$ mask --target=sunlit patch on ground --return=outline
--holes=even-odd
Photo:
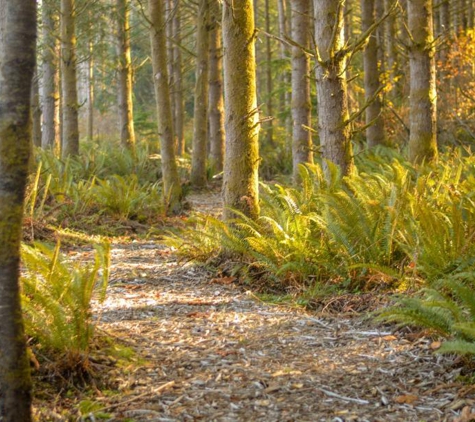
[[[237,286],[211,283],[212,276],[202,268],[178,262],[163,246],[144,243],[113,249],[113,272],[107,300],[97,308],[101,328],[135,349],[143,361],[120,385],[121,398],[107,399],[108,405],[113,405],[116,422],[124,419],[166,421],[216,420],[223,421],[264,421],[369,420],[389,421],[450,420],[466,406],[475,403],[473,391],[457,381],[460,370],[455,368],[451,359],[434,356],[430,338],[411,340],[376,327],[358,317],[349,319],[336,317],[326,318],[299,310],[270,305],[258,301]]]

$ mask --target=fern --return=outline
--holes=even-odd
[[[95,262],[91,264],[80,264],[68,262],[66,258],[60,253],[60,243],[53,249],[39,242],[32,246],[22,245],[22,261],[25,268],[22,275],[23,305],[25,312],[25,322],[27,333],[38,341],[43,348],[53,353],[65,356],[65,361],[70,363],[71,367],[87,360],[94,332],[94,322],[92,316],[91,302],[97,293],[97,300],[104,300],[109,273],[110,257],[110,245],[106,242],[95,246]]]

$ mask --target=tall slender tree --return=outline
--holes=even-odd
[[[127,0],[116,0],[117,40],[116,45],[118,61],[118,101],[120,136],[121,144],[129,149],[133,149],[135,145],[135,137],[133,113],[132,82],[132,65],[131,56],[130,37],[129,8]]]
[[[345,75],[347,56],[343,50],[345,42],[344,31],[344,9],[345,1],[323,0],[314,0],[315,26],[315,38],[317,50],[316,78],[318,102],[319,132],[323,158],[339,166],[342,174],[347,174],[351,169],[353,160],[350,139],[350,128],[347,122],[349,118],[347,90],[347,83]],[[327,169],[325,162],[323,169]]]
[[[436,110],[437,104],[435,58],[435,50],[433,34],[432,0],[409,0],[407,4],[408,20],[408,28],[411,35],[411,42],[409,50],[410,70],[410,126],[409,157],[411,161],[415,163],[437,159],[438,153],[437,149],[436,122]]]
[[[31,115],[32,125],[31,129],[32,135],[32,142],[34,146],[41,147],[42,136],[41,119],[41,114],[42,114],[40,102],[39,83],[37,71],[36,71],[32,81],[31,100]]]
[[[197,41],[196,48],[197,52],[196,73],[194,108],[193,134],[192,155],[191,184],[195,187],[202,187],[206,185],[207,178],[206,169],[207,147],[208,123],[209,67],[209,0],[200,0],[198,6],[199,7],[197,19]]]
[[[61,0],[61,70],[62,92],[62,157],[79,154],[79,133],[78,110],[79,107],[77,93],[77,69],[75,25],[76,15],[76,0]]]
[[[255,44],[254,11],[252,0],[241,0],[238,2],[223,2],[223,24],[224,68],[225,120],[226,142],[223,185],[224,207],[225,205],[224,218],[230,221],[234,216],[233,209],[237,209],[253,219],[259,215],[258,192],[258,172],[259,154],[258,149],[259,121],[256,92],[255,57]]]
[[[268,145],[273,145],[274,141],[273,120],[274,107],[273,100],[273,85],[272,64],[273,56],[272,45],[270,35],[265,38],[266,54],[266,104],[268,116],[270,117],[266,129],[266,141]],[[265,0],[265,30],[269,35],[271,31],[270,2],[270,0]]]
[[[181,39],[181,7],[180,9],[181,0],[174,0],[173,29],[174,46],[173,63],[172,62],[174,75],[173,80],[174,84],[173,89],[174,116],[173,117],[174,121],[175,135],[177,142],[177,155],[183,155],[185,151],[184,124],[184,106],[183,85]]]
[[[163,200],[166,213],[175,213],[180,211],[181,207],[181,200],[182,192],[175,155],[175,150],[173,128],[173,122],[170,93],[169,89],[166,48],[166,37],[164,23],[164,10],[162,0],[149,0],[149,17],[151,24],[150,29],[152,56],[153,76],[157,106],[158,124],[162,164],[163,192]]]
[[[52,149],[59,153],[60,145],[60,128],[59,68],[59,58],[60,54],[59,37],[59,20],[58,15],[59,2],[56,0],[43,0],[42,5],[42,19],[43,23],[42,30],[43,51],[42,76],[43,97],[42,98],[42,147],[45,149]]]
[[[20,273],[20,246],[22,231],[23,203],[27,180],[30,151],[30,100],[31,84],[35,66],[36,24],[36,0],[3,0],[0,4],[0,245],[0,352],[0,420],[7,422],[28,422],[32,420],[31,411],[31,383],[20,301],[19,277]]]
[[[225,138],[224,125],[224,108],[222,66],[222,35],[220,23],[221,19],[221,9],[218,0],[210,0],[210,43],[209,98],[209,130],[210,152],[210,164],[213,174],[217,173],[222,171],[223,167]]]
[[[308,129],[311,125],[310,71],[310,62],[308,54],[304,49],[310,48],[310,24],[311,20],[310,9],[310,0],[291,0],[292,14],[291,13],[292,28],[292,38],[297,45],[292,46],[292,107],[293,129],[292,154],[293,160],[293,177],[296,184],[299,180],[299,173],[298,168],[301,163],[313,163],[312,140],[311,133]]]
[[[366,123],[367,127],[366,132],[367,143],[369,147],[373,147],[377,145],[385,144],[384,122],[381,114],[382,110],[382,102],[381,95],[376,95],[381,88],[378,62],[381,63],[378,59],[378,52],[377,35],[374,31],[368,38],[363,54],[365,98],[368,103],[366,110]],[[375,0],[361,0],[362,20],[362,32],[365,33],[375,24]]]

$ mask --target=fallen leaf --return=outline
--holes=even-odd
[[[194,318],[207,318],[209,315],[209,313],[205,312],[192,312],[187,314],[187,317]]]
[[[388,335],[381,338],[385,341],[393,341],[397,340],[397,337],[393,335]]]
[[[394,401],[399,404],[412,404],[418,400],[419,399],[418,396],[412,395],[402,395],[394,398]]]
[[[456,418],[452,421],[455,422],[470,422],[475,421],[475,413],[472,412],[470,406],[465,406],[462,411],[459,417]]]
[[[232,284],[235,280],[236,282],[236,277],[221,277],[219,278],[215,278],[211,280],[211,283],[226,285]]]

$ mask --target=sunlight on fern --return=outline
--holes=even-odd
[[[70,261],[60,251],[60,242],[53,248],[41,243],[36,243],[32,246],[22,245],[22,261],[24,268],[21,279],[22,287],[23,308],[25,312],[25,324],[27,333],[38,342],[37,347],[65,357],[64,361],[70,363],[72,367],[87,360],[94,333],[95,322],[92,316],[92,302],[94,298],[100,301],[104,301],[109,277],[110,257],[110,246],[106,241],[95,245],[94,263],[78,263]]]

